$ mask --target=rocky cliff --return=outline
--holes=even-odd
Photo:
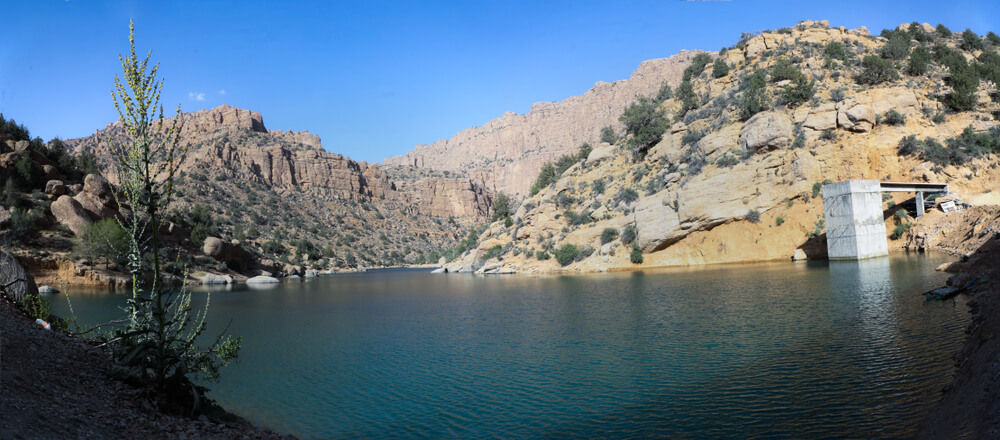
[[[583,142],[595,143],[599,139],[601,128],[608,125],[621,129],[618,119],[625,107],[639,96],[655,94],[664,81],[674,87],[679,83],[683,72],[697,51],[683,51],[669,58],[644,61],[633,73],[630,79],[611,82],[599,82],[583,95],[571,97],[561,102],[542,102],[534,104],[527,114],[508,113],[481,126],[464,130],[447,140],[440,140],[430,145],[419,145],[406,155],[387,158],[384,163],[388,165],[404,165],[463,173],[497,191],[525,195],[542,163],[552,160],[577,148]]]
[[[260,113],[224,106],[181,115],[183,126],[179,142],[189,150],[178,172],[175,212],[170,219],[183,224],[188,212],[201,204],[213,214],[213,233],[229,242],[235,238],[267,259],[304,263],[317,268],[363,265],[389,265],[426,261],[464,235],[463,227],[487,219],[494,192],[460,174],[423,172],[360,162],[324,150],[318,136],[305,132],[267,130]],[[127,140],[121,123],[112,123],[92,136],[64,141],[70,150],[95,154],[112,183],[115,179],[110,167],[111,145]],[[85,218],[73,202],[77,199],[69,198],[52,205],[66,218]],[[314,243],[317,247],[293,250],[288,245],[304,240]],[[272,240],[284,244],[279,248],[267,243]]]
[[[600,271],[633,268],[713,263],[825,257],[823,205],[819,197],[823,182],[856,179],[945,182],[964,200],[992,200],[983,196],[1000,187],[1000,171],[996,165],[1000,149],[998,90],[989,73],[1000,70],[1000,47],[992,43],[977,47],[967,35],[930,33],[933,27],[904,25],[874,37],[864,29],[830,28],[826,22],[804,22],[794,27],[754,35],[718,55],[727,68],[714,69],[712,63],[692,74],[690,82],[695,99],[688,103],[678,96],[660,102],[646,129],[660,127],[657,139],[649,145],[637,145],[629,132],[616,145],[600,144],[586,155],[577,154],[539,193],[523,201],[507,226],[497,221],[484,230],[476,247],[449,265],[449,270],[474,269],[496,272]],[[910,51],[935,51],[925,71],[897,71],[893,61],[881,62],[889,55],[905,59]],[[985,77],[976,90],[955,90],[953,78],[966,61]],[[884,199],[889,232],[902,222],[894,206],[912,195]],[[958,108],[953,96],[960,92],[973,94],[972,108]],[[890,38],[907,51],[902,56],[886,51]],[[870,79],[872,66],[887,67],[877,82]],[[897,241],[889,246],[901,250]]]

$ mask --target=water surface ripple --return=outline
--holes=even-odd
[[[889,438],[913,436],[916,422],[934,403],[952,371],[952,357],[961,344],[969,314],[960,301],[925,303],[920,293],[943,282],[945,276],[932,270],[945,259],[937,256],[897,256],[861,262],[745,265],[669,271],[545,277],[484,277],[403,271],[342,275],[305,282],[285,283],[274,289],[214,292],[210,320],[218,326],[233,318],[232,332],[245,338],[240,363],[229,368],[210,394],[226,407],[264,425],[306,438]],[[99,320],[110,303],[122,301],[120,296],[73,294],[73,305],[83,320]]]

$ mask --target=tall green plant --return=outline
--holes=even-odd
[[[163,83],[157,76],[159,64],[149,66],[151,51],[141,61],[135,52],[134,23],[130,21],[129,56],[119,56],[122,65],[123,80],[116,75],[112,100],[130,140],[123,143],[110,142],[120,188],[119,203],[130,207],[119,223],[127,232],[127,266],[132,278],[132,295],[126,306],[128,326],[116,334],[114,350],[120,373],[131,381],[143,385],[147,396],[162,410],[196,415],[200,406],[202,388],[192,385],[193,376],[217,381],[220,368],[236,358],[242,340],[221,335],[207,348],[196,347],[196,341],[205,328],[208,300],[200,311],[192,313],[190,291],[185,288],[176,289],[165,287],[161,273],[159,232],[162,212],[170,203],[175,175],[188,150],[178,144],[182,123],[180,109],[171,123],[165,118],[160,99]]]

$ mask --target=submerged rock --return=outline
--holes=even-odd
[[[251,278],[246,281],[246,284],[268,284],[279,283],[280,281],[276,278],[268,276],[261,275],[257,276]]]

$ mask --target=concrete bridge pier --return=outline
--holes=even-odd
[[[888,255],[885,224],[882,212],[881,185],[879,180],[851,180],[824,185],[822,193],[827,236],[828,259],[833,260],[856,260]]]

